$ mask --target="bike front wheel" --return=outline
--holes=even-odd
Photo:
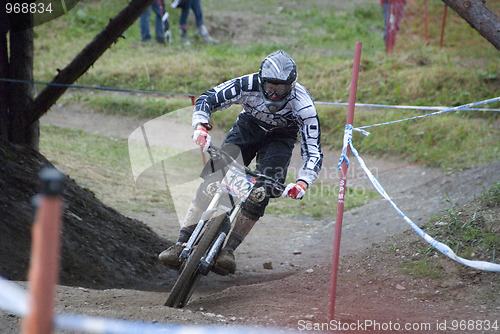
[[[186,261],[184,266],[165,303],[165,306],[180,308],[184,307],[187,303],[193,292],[200,275],[199,266],[200,261],[205,254],[207,253],[218,234],[225,219],[227,219],[227,215],[225,211],[218,209],[212,216],[207,223],[207,226],[204,231],[193,251]]]

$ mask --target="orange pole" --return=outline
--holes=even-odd
[[[330,286],[329,320],[334,320],[337,281],[338,277],[338,268],[340,253],[341,234],[343,218],[345,192],[347,185],[347,171],[348,167],[347,163],[343,160],[342,165],[338,199],[335,224],[334,241],[334,247],[332,257],[332,262]],[[358,80],[362,46],[362,42],[356,42],[351,81],[350,93],[346,124],[353,124],[354,113]],[[350,150],[348,146],[346,154],[349,155]]]
[[[58,283],[60,251],[60,238],[62,207],[62,185],[63,175],[55,169],[44,169],[40,175],[43,185],[41,201],[37,210],[35,222],[32,229],[32,238],[31,261],[29,271],[29,311],[22,324],[22,334],[52,334],[56,284]]]

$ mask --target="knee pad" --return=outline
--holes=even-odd
[[[262,201],[260,202],[256,202],[249,200],[247,200],[242,206],[242,214],[251,219],[256,221],[257,220],[264,215],[266,206],[268,205],[269,201],[269,197],[265,196],[267,197]]]

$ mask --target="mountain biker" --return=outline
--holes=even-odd
[[[211,128],[210,121],[211,114],[216,111],[225,109],[234,104],[241,104],[244,108],[226,137],[222,146],[232,155],[236,155],[231,148],[238,147],[244,164],[248,165],[256,157],[256,171],[284,182],[298,132],[300,136],[303,165],[298,173],[296,181],[288,185],[282,195],[301,200],[307,190],[316,179],[322,164],[322,152],[320,142],[320,126],[313,100],[304,86],[297,82],[297,74],[296,65],[292,57],[281,49],[267,56],[263,61],[258,72],[230,80],[215,87],[202,94],[196,101],[192,118],[192,125],[194,129],[193,140],[206,151],[212,140],[208,132]],[[268,190],[265,199],[259,202],[248,200],[243,204],[241,211],[235,221],[227,242],[217,258],[216,267],[223,271],[214,271],[219,274],[235,273],[236,267],[234,251],[241,243],[264,212],[270,198],[280,196]],[[202,214],[211,200],[205,190],[209,181],[205,181],[199,188],[189,208],[180,230],[177,243],[161,253],[158,258],[165,264],[172,267],[180,267],[179,257],[183,244],[187,242]]]

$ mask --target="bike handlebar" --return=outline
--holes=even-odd
[[[264,183],[271,185],[277,189],[282,192],[287,186],[273,178],[263,174],[261,174],[251,170],[248,166],[244,166],[237,162],[234,158],[219,147],[213,145],[209,145],[208,152],[212,158],[213,157],[220,156],[227,163],[235,166],[249,175],[257,178],[264,181]]]

